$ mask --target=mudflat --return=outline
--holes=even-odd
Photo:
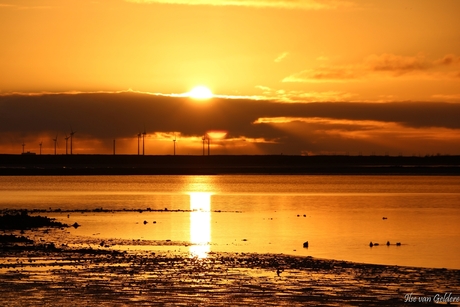
[[[184,251],[184,242],[132,240],[132,249],[118,249],[131,243],[124,241],[112,240],[101,242],[84,237],[71,239],[66,230],[67,225],[48,225],[20,233],[17,229],[4,229],[0,242],[0,294],[2,306],[156,306],[240,306],[257,305],[280,306],[400,306],[422,302],[428,305],[448,304],[460,306],[460,270],[423,268],[367,264],[275,254],[239,253],[210,253],[203,259]],[[148,246],[148,250],[138,250],[135,246]]]

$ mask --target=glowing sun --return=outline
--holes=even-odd
[[[213,97],[213,94],[210,89],[204,86],[195,86],[188,94],[188,96],[195,99],[208,99]]]

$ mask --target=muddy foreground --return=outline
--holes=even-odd
[[[67,225],[57,225],[51,220],[44,220],[45,224],[35,229],[23,229],[33,221],[38,221],[24,213],[20,215],[4,215],[4,224],[21,225],[21,230],[4,227],[0,236],[0,306],[7,306],[178,306],[237,306],[257,305],[280,306],[395,306],[419,304],[430,305],[448,304],[460,306],[460,270],[420,268],[363,264],[341,261],[273,254],[211,253],[205,258],[198,258],[182,250],[188,250],[187,242],[124,240],[115,239],[104,242],[97,241],[93,238],[71,237],[66,230]],[[147,251],[139,250],[139,246],[148,247]]]
[[[460,295],[460,270],[416,268],[359,264],[347,262],[281,255],[211,253],[209,257],[201,259],[177,252],[125,252],[85,249],[67,250],[47,247],[46,249],[2,251],[0,259],[0,294],[3,306],[149,306],[153,305],[214,306],[246,305],[299,306],[390,306],[404,305],[409,299],[430,299],[443,298],[455,305]]]

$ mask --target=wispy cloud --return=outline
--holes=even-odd
[[[224,6],[244,6],[251,7],[282,8],[293,9],[316,10],[331,10],[345,8],[352,8],[357,5],[352,1],[344,0],[295,0],[297,1],[289,0],[280,0],[276,1],[272,0],[124,0],[126,1],[136,3],[152,3],[169,4],[192,5],[201,5]]]
[[[0,9],[5,9],[22,10],[26,10],[45,9],[49,9],[53,7],[51,6],[46,6],[30,5],[26,5],[8,4],[0,3]]]
[[[278,63],[285,59],[289,54],[289,52],[284,52],[278,56],[274,61],[274,62]]]
[[[396,78],[404,76],[414,76],[426,78],[441,79],[455,79],[460,78],[460,56],[449,54],[439,59],[434,60],[430,60],[423,54],[417,54],[413,56],[406,56],[386,53],[379,55],[371,55],[365,58],[361,63],[357,63],[346,65],[333,65],[327,66],[323,65],[315,68],[309,68],[293,74],[283,79],[282,82],[344,82],[372,78],[385,77]]]
[[[448,66],[453,65],[460,64],[460,56],[459,56],[452,54],[447,54],[442,58],[435,61],[434,63],[438,65],[444,65]]]
[[[327,61],[330,59],[328,57],[324,56],[320,56],[315,59],[318,61]]]
[[[284,124],[296,122],[300,122],[308,124],[323,125],[327,125],[337,130],[341,130],[345,131],[352,130],[366,131],[371,130],[386,128],[390,125],[396,124],[392,122],[387,122],[371,120],[358,120],[336,119],[332,118],[312,117],[263,117],[257,119],[253,124],[260,124],[264,123],[269,124]]]
[[[460,94],[436,94],[431,96],[433,97],[433,98],[445,101],[449,101],[460,102]]]
[[[315,91],[308,91],[286,90],[279,90],[273,89],[269,87],[263,86],[255,86],[262,91],[262,97],[267,100],[273,100],[281,102],[298,102],[302,103],[319,102],[342,102],[349,101],[353,98],[357,96],[357,94],[339,91],[325,91],[321,92]]]
[[[307,69],[297,73],[291,75],[287,77],[282,80],[284,82],[342,82],[360,78],[363,75],[362,72],[355,67],[338,66],[334,67],[327,67],[323,66],[313,69]]]
[[[414,56],[404,56],[392,54],[382,54],[380,55],[372,55],[366,58],[364,62],[364,66],[367,72],[388,72],[394,76],[400,76],[407,73],[429,70],[432,66],[431,63],[427,61],[426,57],[422,54],[418,54]]]

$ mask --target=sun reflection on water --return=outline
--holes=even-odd
[[[206,258],[208,253],[210,252],[211,230],[211,193],[205,192],[192,192],[190,195],[190,243],[191,241],[190,251],[192,255],[201,258]]]

